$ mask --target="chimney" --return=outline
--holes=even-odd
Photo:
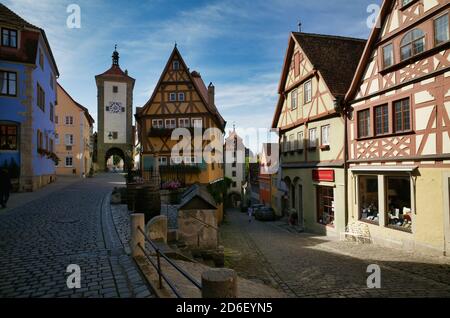
[[[212,82],[211,82],[208,87],[208,92],[209,102],[211,106],[214,106],[215,104],[215,88]]]

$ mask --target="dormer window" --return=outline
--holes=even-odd
[[[178,70],[180,69],[180,65],[179,61],[175,60],[177,61],[173,61],[173,65],[171,66],[173,66],[173,70]]]
[[[2,36],[1,34],[2,39],[1,44],[2,42],[2,46],[8,47],[17,48],[17,31],[15,30],[4,28],[2,28]]]
[[[425,35],[423,31],[419,29],[414,29],[405,35],[401,43],[401,59],[404,60],[421,53],[425,50]]]

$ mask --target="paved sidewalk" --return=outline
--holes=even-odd
[[[450,297],[450,259],[442,257],[433,258],[410,254],[377,246],[334,241],[330,241],[325,238],[302,233],[289,232],[272,222],[266,223],[255,221],[249,224],[245,214],[229,211],[227,215],[227,223],[221,227],[221,243],[225,246],[227,266],[236,269],[241,276],[257,281],[261,281],[283,291],[291,297]],[[371,263],[381,266],[381,289],[368,289],[366,283],[368,275],[367,268]]]
[[[7,204],[7,208],[3,209],[0,209],[0,215],[5,212],[10,210],[21,206],[33,201],[44,197],[50,194],[61,190],[69,186],[84,180],[83,178],[72,176],[57,176],[56,181],[38,190],[33,192],[29,192],[11,193],[10,197]]]
[[[50,186],[48,190],[39,191],[28,197],[28,201],[0,213],[0,297],[10,298],[27,297],[91,297],[95,298],[106,297],[149,297],[153,296],[131,257],[125,251],[120,239],[110,211],[108,198],[113,187],[124,180],[122,176],[106,174],[65,185],[61,182]],[[81,289],[68,289],[66,282],[69,275],[66,271],[69,264],[78,264],[81,269]]]

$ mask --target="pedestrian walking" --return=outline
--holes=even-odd
[[[254,208],[250,207],[248,209],[248,222],[251,223],[252,221],[253,209]]]
[[[1,169],[0,172],[0,202],[1,208],[6,208],[6,205],[9,198],[10,192],[12,187],[11,180],[9,173],[7,169]]]

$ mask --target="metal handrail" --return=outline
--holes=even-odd
[[[162,283],[161,278],[163,278],[177,297],[179,298],[183,298],[182,297],[180,293],[177,289],[163,273],[162,273],[159,261],[158,260],[158,264],[155,264],[151,259],[146,250],[142,247],[140,243],[138,245],[139,247],[143,252],[146,257],[153,267],[157,270],[159,278],[159,287],[161,290],[162,286]]]
[[[219,231],[219,228],[216,227],[205,222],[204,221],[193,216],[189,216],[192,218],[203,224],[204,226],[212,228],[217,231]]]
[[[136,228],[138,229],[144,237],[146,241],[150,244],[157,254],[157,261],[158,263],[156,268],[153,262],[151,262],[154,267],[158,270],[159,278],[160,288],[162,287],[162,283],[161,278],[163,278],[167,281],[162,274],[160,262],[160,257],[164,258],[166,261],[180,273],[194,285],[199,289],[202,290],[202,287],[200,283],[195,280],[192,276],[185,271],[174,262],[152,242],[141,228],[141,227]],[[146,254],[146,255],[148,259],[148,255]],[[171,286],[171,284],[168,285]]]

